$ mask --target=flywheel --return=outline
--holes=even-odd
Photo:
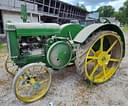
[[[72,50],[71,46],[68,42],[64,41],[58,41],[54,43],[53,43],[48,50],[47,55],[47,60],[51,67],[55,69],[61,69],[67,66],[69,63],[72,57]]]

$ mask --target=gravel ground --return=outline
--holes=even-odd
[[[3,66],[4,65],[5,55],[4,57],[0,59],[0,106],[46,106],[51,106],[48,104],[52,103],[53,105],[54,106],[128,106],[128,72],[127,68],[128,68],[127,64],[128,60],[128,42],[126,42],[126,54],[125,58],[123,60],[119,69],[112,79],[107,82],[103,84],[96,85],[92,85],[90,86],[87,82],[82,80],[76,73],[75,71],[75,67],[69,67],[64,70],[61,72],[57,72],[53,73],[53,75],[52,84],[50,89],[45,97],[33,103],[27,104],[25,104],[17,100],[14,95],[12,91],[11,84],[12,86],[13,77],[6,72]],[[126,34],[126,41],[128,40],[128,34]],[[0,54],[3,55],[3,53]]]

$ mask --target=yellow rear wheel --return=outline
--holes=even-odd
[[[33,102],[39,99],[44,96],[47,92],[50,86],[51,82],[51,73],[47,67],[42,63],[31,63],[33,64],[29,64],[24,67],[23,68],[19,70],[14,79],[13,84],[14,92],[17,98],[21,101],[27,103]]]
[[[98,36],[93,43],[89,48],[85,57],[85,61],[84,65],[85,71],[85,75],[91,82],[96,83],[102,83],[106,81],[112,77],[117,70],[119,66],[122,59],[122,45],[120,37],[117,33],[110,31],[105,31],[103,32],[98,34],[97,36]]]

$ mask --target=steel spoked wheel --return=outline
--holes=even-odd
[[[18,66],[13,62],[9,56],[7,56],[7,58],[5,62],[5,68],[7,72],[14,76],[16,73],[18,69]]]
[[[100,34],[97,39],[96,39],[92,45],[88,50],[85,59],[85,64],[84,62],[85,68],[85,74],[87,78],[88,79],[94,83],[102,83],[106,81],[112,77],[118,68],[122,59],[122,44],[120,38],[117,34],[117,33],[110,31],[105,31],[101,33],[100,32],[101,36]]]
[[[51,73],[47,67],[42,63],[31,63],[33,64],[29,64],[24,67],[20,70],[18,72],[14,79],[13,85],[14,91],[15,94],[18,99],[23,102],[30,103],[28,102],[33,102],[39,99],[44,96],[47,92],[50,86],[51,82]]]

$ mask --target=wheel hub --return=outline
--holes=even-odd
[[[98,56],[98,63],[100,66],[107,65],[108,64],[110,59],[110,55],[106,52],[105,51],[101,51]]]

